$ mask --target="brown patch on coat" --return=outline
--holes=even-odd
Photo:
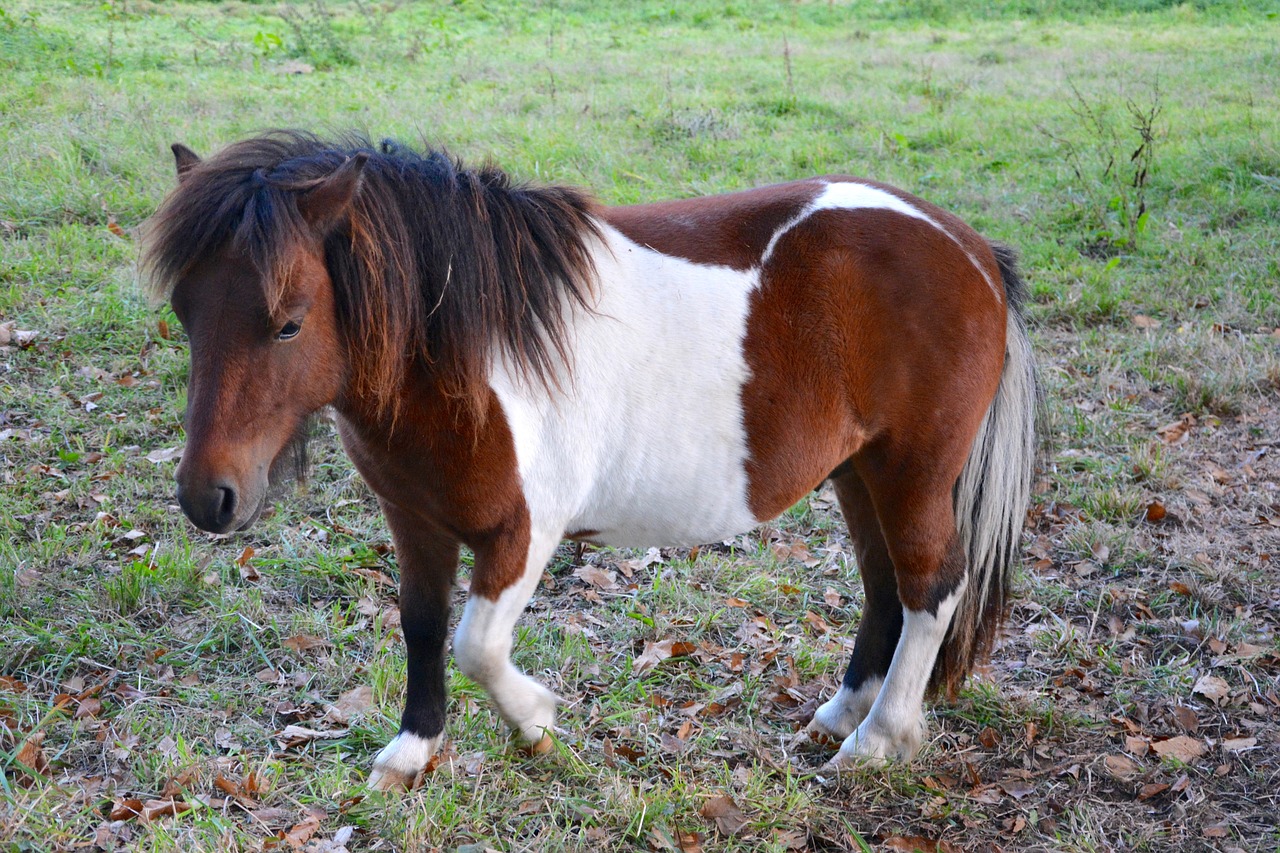
[[[771,239],[787,223],[793,219],[821,192],[823,185],[820,180],[804,180],[714,196],[602,209],[601,217],[637,244],[700,264],[719,265],[744,270],[757,266]]]
[[[337,406],[343,445],[358,470],[383,503],[393,505],[402,518],[421,520],[423,526],[441,530],[476,553],[470,592],[492,601],[524,575],[530,537],[530,517],[520,482],[513,438],[497,397],[490,391],[486,411],[474,420],[469,404],[440,394],[437,383],[426,371],[416,370],[409,376],[394,428],[370,401],[342,401]]]
[[[928,457],[937,473],[926,478],[951,487],[963,467],[976,431],[998,384],[1004,349],[1005,309],[963,250],[931,224],[886,209],[820,209],[780,237],[752,300],[744,351],[753,377],[742,390],[749,449],[750,507],[759,519],[771,518],[784,511],[842,462],[873,441],[889,467],[908,457]],[[981,248],[994,271],[995,264],[984,241]]]

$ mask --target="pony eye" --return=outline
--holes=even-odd
[[[291,339],[295,337],[299,334],[301,327],[299,323],[293,321],[289,321],[284,325],[276,335],[276,339],[282,341]]]

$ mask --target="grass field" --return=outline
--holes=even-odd
[[[914,850],[1272,850],[1280,845],[1280,256],[1280,8],[1276,2],[843,2],[551,2],[0,2],[0,850]],[[1045,393],[1044,448],[1015,602],[1002,648],[953,703],[930,707],[930,740],[913,763],[829,778],[819,770],[828,752],[791,739],[841,676],[862,600],[849,542],[829,492],[819,491],[772,526],[698,553],[562,549],[519,627],[516,662],[566,699],[557,752],[534,760],[519,754],[476,686],[452,674],[447,753],[419,791],[392,797],[362,790],[372,754],[396,731],[404,676],[393,551],[371,495],[322,427],[309,485],[281,493],[274,512],[247,535],[223,539],[198,533],[175,507],[172,478],[184,398],[186,347],[171,312],[147,306],[136,287],[134,230],[173,183],[171,141],[203,152],[274,125],[428,140],[475,161],[491,157],[522,179],[582,184],[611,204],[702,194],[831,172],[866,175],[915,191],[1022,251]],[[647,667],[634,660],[664,639],[696,644],[696,652]]]

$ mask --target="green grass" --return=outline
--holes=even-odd
[[[0,323],[39,333],[33,345],[0,350],[0,847],[17,850],[76,850],[97,836],[108,849],[256,850],[323,809],[314,842],[345,838],[347,849],[648,850],[699,842],[705,850],[883,849],[895,836],[1018,849],[1273,848],[1277,653],[1280,336],[1280,7],[1276,3],[1036,0],[988,2],[568,2],[41,3],[0,1]],[[777,555],[768,531],[739,538],[732,549],[672,552],[627,579],[619,568],[639,554],[588,549],[586,560],[619,573],[619,587],[594,603],[564,548],[518,631],[515,660],[567,700],[557,752],[535,761],[518,754],[478,687],[453,674],[446,763],[407,797],[367,796],[360,788],[373,753],[394,733],[403,693],[403,647],[392,617],[397,566],[372,497],[322,426],[310,485],[281,493],[274,512],[249,534],[228,540],[196,533],[173,504],[172,464],[146,455],[182,444],[186,344],[170,311],[146,305],[135,284],[135,230],[173,183],[171,141],[208,153],[242,135],[282,125],[443,144],[472,161],[493,158],[521,179],[582,184],[610,204],[720,192],[820,173],[864,174],[917,192],[1021,250],[1045,392],[1045,446],[1024,567],[1003,648],[953,705],[937,704],[923,756],[909,766],[824,777],[819,747],[791,748],[792,733],[844,667],[862,601],[849,543],[830,494],[811,497],[770,526],[786,541],[804,540],[817,566]],[[359,684],[372,688],[375,706],[350,722],[346,736],[284,749],[277,735],[290,722],[316,726],[328,705]],[[1207,754],[1180,768],[1131,746],[1181,734],[1175,707],[1193,707]],[[699,643],[702,651],[635,676],[631,663],[648,642],[670,636]],[[193,806],[179,817],[111,822],[112,808],[170,794]],[[698,812],[708,797],[730,793],[749,819],[742,834],[726,837]],[[1206,673],[1225,679],[1232,693],[1217,707],[1191,690]],[[20,766],[21,744],[42,733],[46,771]],[[1167,445],[1156,431],[1186,414],[1196,419],[1184,443]],[[254,773],[261,787],[235,804],[217,782],[240,784]],[[1135,777],[1111,774],[1103,757],[1129,754]],[[1219,743],[1249,736],[1257,746],[1229,753]],[[1165,522],[1146,521],[1153,500],[1169,509]],[[1143,799],[1143,784],[1178,787]]]

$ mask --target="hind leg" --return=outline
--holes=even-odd
[[[894,569],[870,496],[859,474],[849,467],[832,479],[854,545],[856,558],[864,590],[863,612],[850,662],[838,692],[818,709],[808,727],[808,732],[845,740],[869,713],[889,670],[903,625],[903,608],[898,596]]]
[[[866,466],[860,469],[868,487],[895,572],[898,598],[902,608],[902,626],[885,679],[866,716],[845,739],[832,763],[838,766],[862,759],[910,759],[918,749],[924,735],[923,702],[939,654],[966,586],[966,564],[957,539],[951,490],[955,477],[950,470],[921,471],[915,466]]]

